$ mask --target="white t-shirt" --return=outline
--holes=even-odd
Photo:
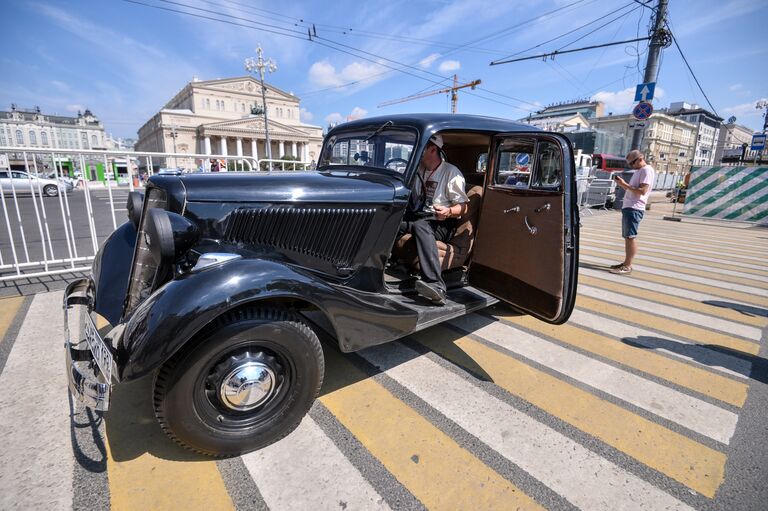
[[[635,171],[628,184],[632,187],[636,188],[643,184],[648,184],[648,189],[645,194],[642,194],[628,190],[626,191],[623,199],[622,208],[630,208],[645,211],[646,203],[650,195],[655,179],[655,171],[650,165],[647,165]]]
[[[412,193],[421,195],[422,191],[422,180],[426,185],[426,204],[436,205],[446,207],[461,203],[465,203],[469,200],[465,190],[465,180],[463,175],[457,167],[445,161],[443,161],[433,172],[419,167],[418,172],[422,179],[417,176],[414,183],[414,187]]]

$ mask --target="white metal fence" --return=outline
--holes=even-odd
[[[30,147],[0,147],[0,282],[87,271],[100,245],[117,226],[127,221],[126,204],[128,192],[143,188],[145,179],[157,172],[264,171],[284,171],[309,170],[312,164],[307,162],[271,159],[254,160],[243,156],[86,150],[53,149]]]

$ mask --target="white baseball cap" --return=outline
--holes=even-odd
[[[435,144],[438,148],[442,149],[444,144],[443,137],[439,134],[435,134],[430,137],[429,142]]]

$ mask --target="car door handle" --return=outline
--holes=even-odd
[[[520,211],[520,206],[516,206],[511,208],[503,210],[504,213],[507,214],[511,212],[515,212],[515,213]]]
[[[526,227],[531,235],[536,235],[538,231],[537,227],[533,226],[529,224],[527,216],[525,216],[524,221]]]
[[[542,206],[533,210],[537,213],[539,213],[543,211],[549,211],[551,208],[551,204],[549,203],[547,203]]]

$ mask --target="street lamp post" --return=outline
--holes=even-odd
[[[263,111],[265,124],[266,154],[268,160],[272,160],[271,144],[269,136],[268,123],[268,111],[266,101],[266,88],[264,82],[264,75],[265,69],[274,73],[277,69],[277,64],[271,58],[266,60],[263,57],[263,51],[260,45],[256,50],[257,54],[257,59],[250,57],[245,60],[245,69],[249,72],[254,72],[258,70],[262,91]]]

